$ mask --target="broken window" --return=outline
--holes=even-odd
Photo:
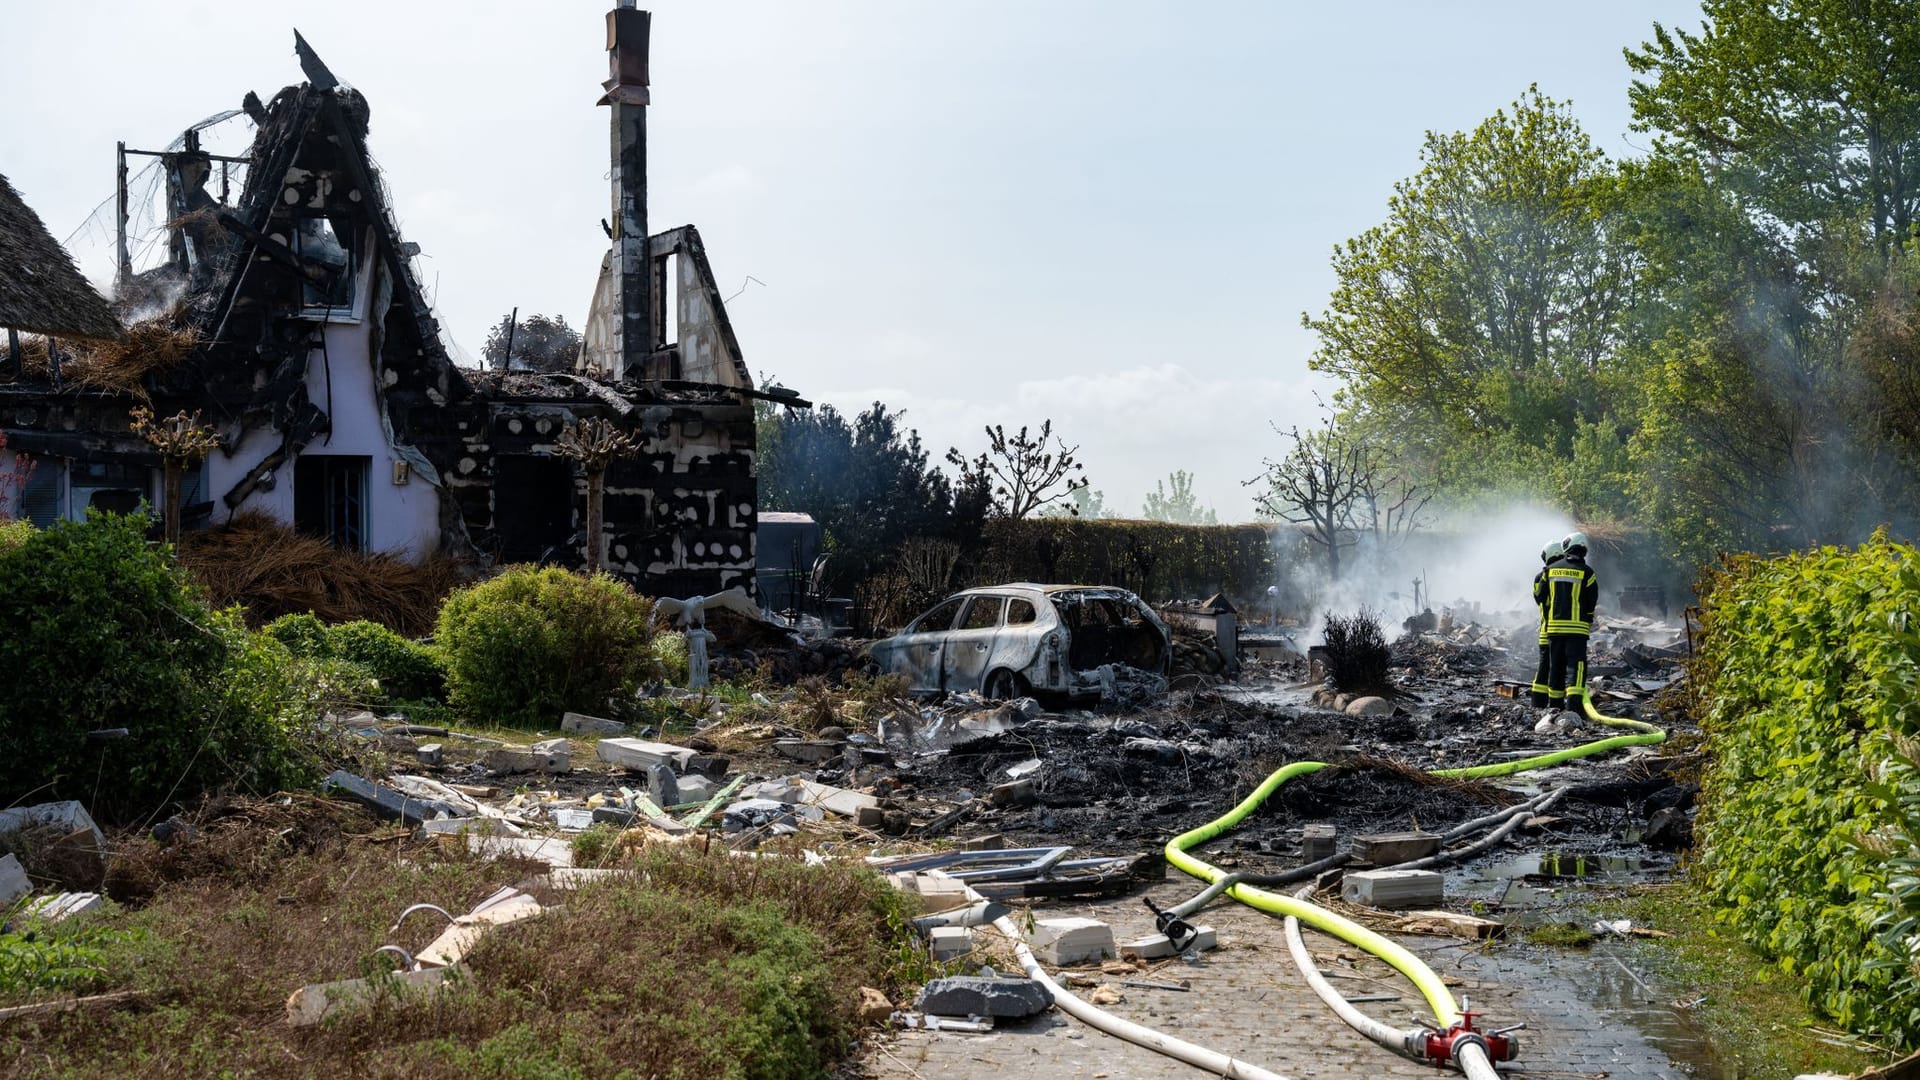
[[[294,477],[295,529],[305,534],[322,538],[343,550],[364,551],[367,545],[367,525],[366,498],[370,458],[361,456],[309,454],[296,459]]]
[[[572,467],[566,459],[542,455],[504,454],[495,459],[493,488],[494,518],[502,562],[545,562],[563,553],[573,534],[575,483]]]
[[[966,597],[956,597],[942,603],[924,614],[912,624],[906,632],[911,633],[923,633],[944,631],[950,629]]]
[[[70,469],[70,493],[71,513],[76,519],[84,517],[86,510],[93,509],[122,514],[137,513],[150,499],[153,470],[145,466],[111,462],[75,462]]]
[[[981,630],[997,628],[1000,623],[1001,611],[1005,601],[999,597],[982,596],[974,598],[958,630]]]
[[[320,215],[296,217],[294,224],[292,250],[304,261],[322,266],[326,271],[319,280],[305,279],[302,285],[302,309],[318,309],[332,313],[351,314],[354,307],[358,254],[354,229],[337,230],[331,218]]]
[[[1010,626],[1030,624],[1037,621],[1037,612],[1033,604],[1026,600],[1015,598],[1010,600],[1005,619],[1005,624]]]
[[[41,528],[49,527],[64,516],[66,460],[54,458],[37,458],[21,492],[21,518]]]
[[[1165,659],[1166,640],[1159,629],[1151,624],[1140,608],[1115,596],[1085,593],[1063,593],[1053,597],[1057,609],[1070,634],[1068,663],[1075,669],[1088,669],[1110,663],[1119,663],[1149,671],[1159,671]]]

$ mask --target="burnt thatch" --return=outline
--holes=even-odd
[[[83,277],[64,248],[48,232],[38,215],[26,205],[4,175],[0,175],[0,327],[43,333],[59,338],[115,339],[123,331],[106,302]]]

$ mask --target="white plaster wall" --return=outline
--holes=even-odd
[[[435,552],[439,545],[439,497],[433,484],[410,472],[407,484],[393,483],[396,455],[388,445],[379,412],[371,354],[371,323],[362,319],[324,324],[325,349],[316,345],[308,355],[306,378],[308,397],[331,417],[331,433],[314,438],[300,454],[360,456],[371,458],[367,481],[368,550],[415,559]],[[277,429],[250,431],[232,455],[217,450],[206,462],[208,496],[215,501],[214,521],[230,518],[223,496],[280,445],[281,436]],[[234,513],[255,508],[290,524],[294,516],[294,466],[291,460],[278,466],[272,489],[256,488]],[[356,311],[367,311],[372,277],[371,259],[361,275]]]

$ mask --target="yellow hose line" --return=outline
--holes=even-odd
[[[1305,901],[1242,884],[1230,887],[1226,894],[1256,909],[1283,917],[1290,916],[1379,957],[1407,977],[1420,991],[1442,1027],[1450,1027],[1460,1018],[1457,1002],[1436,973],[1408,949],[1366,927]],[[1274,771],[1243,800],[1223,816],[1173,838],[1165,847],[1165,859],[1179,870],[1211,884],[1227,873],[1188,852],[1237,826],[1287,781],[1328,767],[1328,762],[1292,762]],[[1477,778],[1508,775],[1631,746],[1659,744],[1667,738],[1666,732],[1649,723],[1600,714],[1589,696],[1582,695],[1583,711],[1588,718],[1605,726],[1633,729],[1637,734],[1615,736],[1544,755],[1495,764],[1433,771],[1433,775],[1454,778]]]

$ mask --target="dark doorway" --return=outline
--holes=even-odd
[[[295,529],[305,534],[322,538],[345,550],[366,551],[367,529],[366,493],[370,458],[363,456],[325,455],[305,455],[296,459],[294,477]]]
[[[574,531],[573,520],[575,485],[570,461],[562,458],[530,455],[501,455],[496,458],[493,491],[495,525],[500,545],[500,559],[504,562],[525,562],[572,561],[564,550]]]

